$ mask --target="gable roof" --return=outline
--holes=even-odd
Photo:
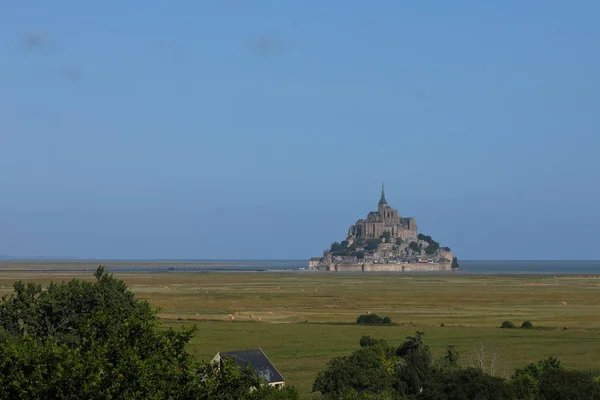
[[[229,357],[234,359],[235,364],[239,366],[241,369],[245,369],[250,364],[251,369],[257,371],[259,375],[269,383],[282,382],[285,380],[261,349],[259,348],[255,349],[227,352],[221,352],[219,353],[221,357]]]

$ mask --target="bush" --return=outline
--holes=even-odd
[[[504,321],[501,325],[500,329],[501,328],[506,329],[514,329],[517,327],[510,321]]]
[[[453,257],[451,268],[454,269],[458,269],[459,267],[459,265],[457,257]]]
[[[281,391],[266,384],[253,369],[241,370],[230,361],[224,360],[220,367],[212,363],[199,362],[186,348],[196,329],[185,328],[180,331],[158,328],[157,312],[145,301],[135,299],[133,292],[121,281],[99,267],[95,274],[95,281],[74,279],[69,282],[52,283],[44,289],[38,284],[18,282],[14,283],[14,292],[0,299],[0,399],[207,399],[211,398],[234,399],[298,399],[297,391],[285,388]]]
[[[376,314],[362,314],[364,315],[360,315],[357,319],[357,324],[376,325],[380,325],[391,324],[392,322],[390,318],[386,316],[387,317],[381,317]]]
[[[381,339],[376,339],[370,336],[366,335],[362,337],[361,338],[359,343],[361,348],[364,347],[369,347],[379,345],[383,346],[387,346],[387,344],[385,340]]]
[[[425,248],[425,252],[429,255],[432,255],[436,253],[438,251],[439,247],[439,243],[435,242],[434,242],[430,244]]]
[[[525,329],[529,329],[533,328],[533,324],[529,321],[524,321],[521,326],[521,328]]]
[[[366,242],[366,249],[369,250],[376,250],[381,242],[380,239],[368,239]]]
[[[330,250],[333,254],[334,253],[342,252],[348,248],[348,242],[346,241],[342,241],[341,243],[337,242],[332,243]]]

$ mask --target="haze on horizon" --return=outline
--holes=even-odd
[[[302,1],[228,0],[128,3],[112,0],[91,3],[69,0],[54,2],[5,2],[0,19],[0,254],[19,256],[53,256],[115,258],[246,258],[293,259],[319,255],[331,242],[344,239],[350,225],[376,207],[381,181],[385,181],[388,202],[404,216],[415,216],[421,230],[466,259],[599,259],[600,147],[600,67],[599,2],[546,0],[489,2],[435,0],[430,2],[334,0],[308,6]]]

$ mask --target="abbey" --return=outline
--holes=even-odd
[[[314,257],[310,259],[308,265],[309,269],[329,271],[363,272],[380,271],[449,271],[458,268],[458,261],[449,247],[443,247],[430,236],[419,233],[415,219],[411,217],[401,217],[398,211],[388,205],[382,184],[381,196],[376,211],[369,212],[365,219],[360,219],[349,228],[347,237],[343,241],[332,243],[330,249],[323,251],[323,257]]]
[[[392,238],[400,238],[407,242],[417,240],[418,234],[417,224],[415,219],[411,217],[405,218],[401,218],[397,210],[389,206],[385,197],[385,192],[382,184],[381,197],[379,201],[377,211],[370,212],[365,219],[359,219],[355,224],[350,226],[348,233],[348,238],[359,238],[363,237],[370,238],[379,238],[387,231]]]

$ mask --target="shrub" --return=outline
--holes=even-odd
[[[510,321],[504,321],[501,325],[500,329],[501,328],[508,329],[513,329],[517,327]]]
[[[379,239],[368,239],[366,242],[366,249],[369,250],[376,250],[381,242],[381,240]]]
[[[387,346],[387,344],[385,340],[381,339],[376,339],[370,336],[366,335],[360,338],[360,347],[369,347],[378,345]]]
[[[333,254],[334,253],[342,252],[348,248],[348,242],[346,241],[342,241],[341,243],[337,242],[332,243],[330,250]]]
[[[382,318],[376,314],[363,314],[358,317],[356,323],[359,324],[374,325],[378,325],[391,324],[391,319],[387,316]]]
[[[529,329],[533,328],[533,324],[529,321],[524,321],[521,326],[521,328],[525,329]]]
[[[413,241],[409,243],[409,248],[414,251],[420,251],[419,244],[416,242]]]
[[[459,267],[459,265],[457,257],[453,257],[451,268],[454,269],[458,269]]]

